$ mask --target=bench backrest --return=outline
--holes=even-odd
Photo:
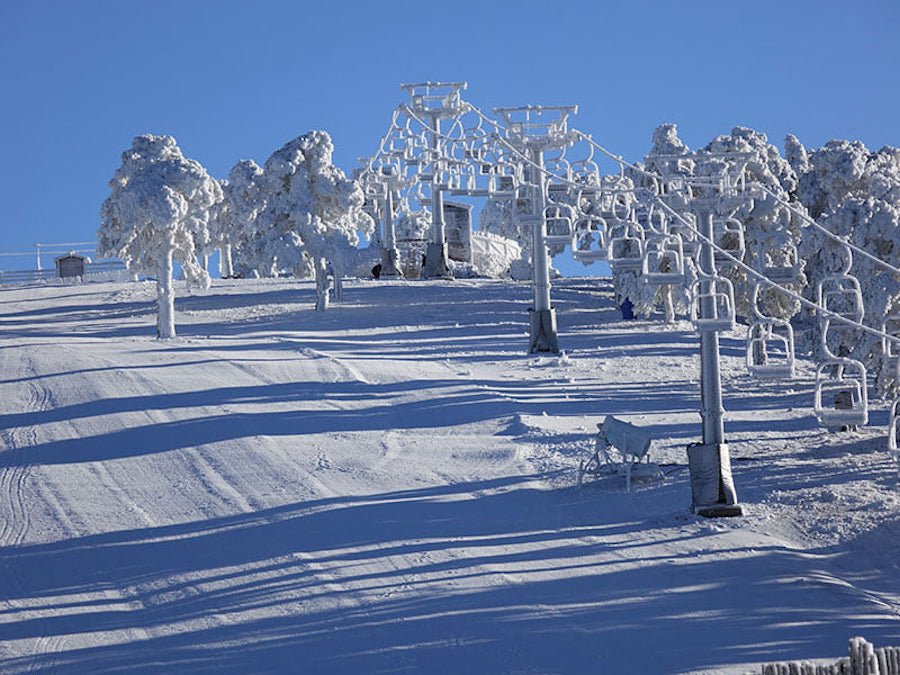
[[[607,416],[602,424],[598,424],[600,437],[611,445],[616,447],[620,452],[640,458],[647,453],[652,439],[649,432],[630,423],[617,419],[612,416]]]

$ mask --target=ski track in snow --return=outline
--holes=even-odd
[[[525,356],[527,286],[495,282],[348,284],[348,300],[322,315],[297,305],[296,281],[227,282],[177,301],[177,340],[154,342],[147,284],[104,284],[57,288],[5,289],[9,344],[0,352],[6,397],[0,489],[0,541],[6,594],[0,630],[11,636],[0,659],[3,671],[102,672],[146,666],[159,671],[293,672],[301,662],[309,672],[396,671],[584,672],[605,665],[623,672],[752,672],[759,661],[839,655],[846,632],[861,632],[878,644],[900,643],[897,553],[900,509],[876,428],[834,437],[809,424],[810,368],[805,362],[792,384],[753,383],[740,372],[739,340],[723,339],[723,376],[738,493],[748,502],[748,515],[732,522],[703,521],[685,512],[690,498],[683,448],[699,428],[696,344],[687,326],[618,321],[602,282],[563,281],[556,288],[564,356]],[[574,466],[589,453],[597,423],[609,413],[649,426],[669,480],[625,493],[616,477],[574,490]]]

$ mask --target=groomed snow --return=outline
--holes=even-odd
[[[0,289],[0,429],[0,672],[110,672],[745,673],[768,661],[841,656],[855,634],[881,645],[900,645],[900,512],[895,469],[886,451],[886,408],[878,407],[860,432],[828,433],[812,417],[812,368],[804,360],[791,382],[757,382],[743,370],[743,331],[722,339],[726,425],[739,497],[748,514],[738,519],[705,520],[691,515],[685,445],[699,439],[698,340],[686,321],[667,327],[659,320],[621,322],[608,279],[564,279],[553,286],[563,355],[526,356],[529,285],[497,281],[347,283],[344,302],[317,314],[314,283],[288,280],[219,280],[209,290],[177,291],[177,340],[155,341],[155,287],[151,282]],[[655,438],[652,455],[668,479],[625,492],[621,477],[575,489],[576,464],[589,454],[596,425],[609,413],[649,428]]]

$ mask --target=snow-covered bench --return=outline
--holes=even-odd
[[[644,460],[649,464],[648,452],[653,438],[648,431],[628,422],[623,421],[608,415],[603,422],[599,424],[594,453],[587,462],[582,461],[579,466],[578,484],[582,485],[585,474],[597,475],[609,475],[624,469],[626,477],[626,489],[630,492],[632,481],[632,470]],[[657,468],[649,472],[648,479],[657,480],[662,478],[661,472]],[[615,458],[611,452],[614,448],[621,459]]]

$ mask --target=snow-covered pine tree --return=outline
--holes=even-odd
[[[374,229],[373,220],[363,211],[364,195],[358,183],[345,177],[344,173],[332,164],[333,143],[325,131],[311,131],[290,141],[272,154],[266,162],[259,181],[266,203],[256,220],[263,251],[281,268],[297,271],[304,266],[304,257],[312,262],[315,272],[317,295],[316,309],[325,310],[328,305],[328,263],[332,265],[336,276],[340,275],[359,242],[359,232],[370,234]]]
[[[797,196],[821,226],[896,267],[900,265],[900,150],[887,146],[878,151],[869,151],[863,143],[834,140],[817,150],[806,151],[795,138],[789,137],[787,143],[799,177]],[[854,254],[850,273],[859,280],[865,312],[864,323],[880,330],[884,319],[900,312],[900,281],[882,266],[858,254]],[[846,259],[845,250],[816,228],[809,228],[800,251],[807,261],[812,291],[826,277],[839,271]],[[891,372],[881,372],[883,362],[878,338],[852,329],[839,330],[839,343],[833,347],[843,354],[875,368],[879,393],[889,393]]]
[[[757,270],[762,270],[766,263],[760,256],[766,256],[772,264],[789,256],[788,251],[797,252],[803,233],[803,221],[769,195],[760,195],[740,208],[734,216],[743,223],[745,244],[744,263]],[[782,158],[777,147],[769,143],[766,134],[744,127],[735,127],[729,135],[720,135],[696,154],[700,162],[704,154],[725,155],[732,153],[750,153],[754,157],[746,164],[745,175],[746,181],[758,183],[802,212],[804,207],[792,197],[797,187],[797,176],[786,159]],[[759,302],[764,315],[787,321],[800,310],[800,304],[783,293],[770,288],[761,291]],[[751,316],[749,304],[755,279],[742,270],[732,267],[724,272],[734,283],[736,312],[740,315]],[[796,282],[779,282],[798,293],[806,286],[807,280],[801,268]]]
[[[131,148],[122,153],[122,164],[110,182],[111,193],[101,207],[97,249],[99,257],[120,257],[131,271],[157,277],[158,338],[175,338],[174,308],[173,261],[179,261],[187,279],[208,287],[210,277],[197,262],[197,244],[208,240],[208,226],[211,211],[222,198],[222,191],[217,181],[209,176],[199,162],[185,158],[173,137],[147,134],[134,138]]]
[[[230,245],[232,275],[247,276],[254,273],[272,277],[274,273],[272,259],[266,260],[261,259],[261,235],[256,225],[257,216],[265,208],[265,199],[258,181],[264,171],[252,160],[240,160],[230,170],[227,182],[223,190],[227,205],[226,220],[227,227],[231,229]]]

